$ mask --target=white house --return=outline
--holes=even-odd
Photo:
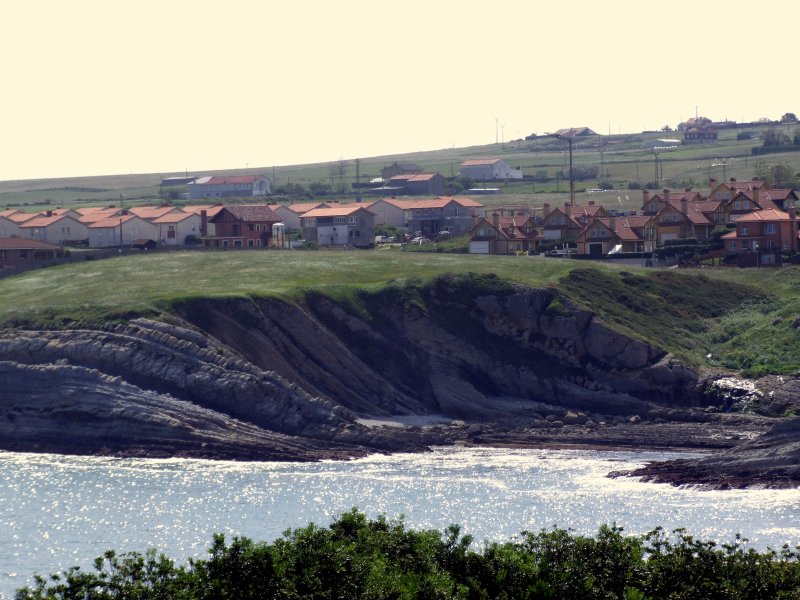
[[[19,226],[22,236],[28,238],[51,244],[68,244],[85,242],[88,237],[87,225],[79,220],[77,214],[72,211],[52,211],[48,211],[23,222]]]
[[[375,224],[390,227],[400,228],[406,226],[406,210],[414,205],[414,201],[406,200],[399,200],[392,198],[386,198],[370,203],[367,207],[371,212],[375,213]]]
[[[187,184],[189,199],[244,197],[259,197],[269,195],[271,191],[271,181],[263,176],[207,176],[196,179],[193,183]]]
[[[302,215],[311,210],[318,208],[327,208],[331,206],[323,202],[309,202],[307,203],[297,203],[272,207],[274,212],[280,217],[287,230],[297,229],[301,229],[301,219]]]
[[[307,240],[313,240],[323,246],[345,245],[360,246],[366,247],[374,244],[375,215],[362,204],[349,204],[326,208],[319,208],[306,212],[301,218],[303,237]]]
[[[488,181],[499,180],[520,179],[524,178],[520,167],[511,167],[504,159],[494,158],[488,159],[475,159],[462,162],[460,166],[460,175],[471,178],[477,181]]]
[[[89,239],[89,247],[98,248],[132,245],[135,240],[148,239],[155,241],[159,239],[159,226],[129,213],[118,215],[88,225]]]
[[[0,238],[8,238],[16,236],[22,237],[23,233],[19,226],[37,215],[30,213],[24,213],[15,209],[10,209],[0,212]]]
[[[186,245],[187,236],[193,236],[198,239],[201,235],[201,216],[196,213],[191,213],[179,211],[166,214],[152,220],[153,224],[158,226],[159,230],[158,236],[155,240],[169,246],[181,246]]]

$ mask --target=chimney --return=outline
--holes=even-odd
[[[713,189],[717,183],[717,182],[715,178],[711,178],[709,181],[709,186]]]
[[[668,204],[670,199],[670,190],[666,188],[663,191],[663,196],[664,202]]]
[[[688,216],[688,201],[686,197],[685,196],[681,198],[681,211],[684,216]]]
[[[752,196],[753,202],[757,205],[759,205],[760,193],[760,191],[758,187],[753,187],[752,192]]]
[[[609,219],[609,227],[613,233],[617,232],[616,231],[616,217],[612,215]]]
[[[51,217],[53,215],[53,211],[51,210],[47,210],[46,212],[46,216],[49,217]]]
[[[649,190],[645,188],[642,191],[643,200],[642,205],[643,207],[648,202],[650,198],[649,194]]]
[[[730,180],[731,183],[735,183],[736,182],[736,178],[735,177],[731,177]]]
[[[691,193],[692,190],[691,187],[687,187],[683,190],[687,193]]]
[[[589,206],[594,206],[595,202],[594,200],[589,200],[588,203]]]
[[[200,211],[201,220],[200,231],[202,237],[207,237],[207,228],[208,222],[207,211],[204,209]]]
[[[493,212],[492,217],[492,223],[495,228],[499,228],[499,226],[500,216],[498,212]]]
[[[544,203],[543,206],[543,219],[547,219],[551,211],[551,205],[548,203]]]

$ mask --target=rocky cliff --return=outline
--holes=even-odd
[[[405,284],[336,299],[313,292],[291,302],[273,298],[194,300],[182,302],[160,320],[135,319],[101,328],[0,331],[0,442],[3,448],[97,453],[285,459],[355,456],[371,451],[413,450],[468,437],[478,423],[484,434],[493,427],[518,431],[592,422],[595,427],[656,420],[698,421],[696,408],[704,402],[697,375],[662,350],[609,329],[591,313],[573,307],[554,290],[524,288],[486,276],[443,276],[430,285]],[[375,427],[369,423],[431,416],[452,424],[413,428]]]

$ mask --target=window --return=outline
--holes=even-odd
[[[347,224],[347,217],[335,217],[334,220],[334,225],[341,226],[346,226]]]
[[[768,234],[773,234],[777,233],[777,227],[775,223],[769,223],[765,224],[765,233]]]
[[[729,244],[729,249],[734,250],[736,250],[736,241],[731,241]]]
[[[736,210],[740,210],[742,207],[742,203],[739,201],[735,201],[734,204],[734,209]]]
[[[252,224],[248,224],[248,230],[249,232],[253,232],[254,230],[254,225]]]
[[[358,216],[351,216],[348,218],[348,222],[349,226],[353,227],[357,227],[360,223],[358,222],[360,221]]]
[[[249,241],[248,239],[248,247],[254,247],[254,240],[250,239]]]
[[[749,230],[748,227],[741,227],[739,231],[739,235],[746,236],[749,234]]]

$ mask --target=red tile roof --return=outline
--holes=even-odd
[[[23,223],[37,216],[37,215],[33,213],[17,212],[4,216],[9,220],[13,222],[18,224]]]
[[[68,219],[75,222],[80,223],[80,221],[70,216],[61,214],[63,215],[40,216],[36,216],[32,219],[25,221],[18,226],[21,228],[26,228],[47,227],[64,219]]]
[[[108,217],[101,220],[87,224],[88,227],[93,229],[98,228],[108,228],[119,227],[121,222],[123,225],[133,219],[139,219],[141,218],[131,214]]]
[[[16,237],[12,237],[10,238],[0,238],[0,249],[5,250],[26,250],[31,249],[35,250],[40,249],[44,249],[55,250],[60,249],[60,246],[46,243],[41,241]]]
[[[301,215],[303,218],[308,217],[324,217],[347,216],[363,209],[363,210],[372,214],[364,205],[347,204],[331,207],[325,207],[313,209]]]
[[[154,224],[158,224],[177,223],[194,216],[194,217],[199,216],[195,213],[187,212],[180,212],[165,214],[150,221]]]
[[[228,205],[208,220],[213,221],[218,219],[223,211],[227,211],[243,222],[280,222],[281,218],[267,205]]]
[[[220,204],[214,204],[212,205],[198,205],[184,206],[183,209],[186,212],[197,214],[201,214],[202,211],[206,210],[206,215],[210,218],[214,216],[224,208],[224,206]]]
[[[785,221],[791,220],[787,212],[780,211],[776,209],[763,209],[743,215],[736,220],[736,223],[745,222],[762,222]]]
[[[303,214],[313,209],[318,208],[330,207],[330,205],[326,203],[322,202],[308,202],[306,203],[297,203],[282,205],[282,207],[287,209],[299,215]]]
[[[176,210],[176,207],[166,206],[139,206],[128,209],[130,213],[134,214],[142,218],[149,220],[161,217]]]

